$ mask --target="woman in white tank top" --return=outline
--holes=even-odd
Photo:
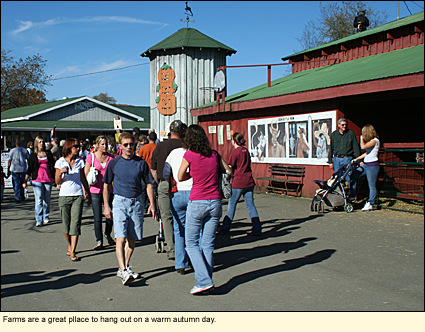
[[[376,185],[379,168],[378,154],[380,146],[379,136],[377,134],[375,129],[372,125],[368,124],[362,128],[362,134],[360,137],[360,148],[367,151],[354,160],[356,161],[364,159],[364,165],[355,171],[352,176],[354,180],[362,176],[366,175],[368,181],[369,189],[369,197],[365,205],[362,209],[364,211],[371,211],[376,199],[377,192]]]

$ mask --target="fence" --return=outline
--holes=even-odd
[[[423,190],[424,184],[424,143],[388,143],[381,149],[379,158],[381,165],[380,173],[378,176],[378,189],[380,198],[392,198],[406,202],[413,201],[421,203],[422,209],[421,213],[423,214],[423,208],[424,194]],[[383,208],[412,212],[413,211],[396,208],[381,206]]]

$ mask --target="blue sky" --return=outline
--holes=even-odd
[[[143,64],[125,69],[73,78],[54,80],[47,90],[48,100],[86,95],[91,96],[106,92],[121,104],[149,106],[149,59],[140,57],[143,52],[187,25],[180,20],[186,18],[184,1],[27,1],[1,1],[1,48],[12,51],[11,55],[17,58],[31,56],[38,53],[47,61],[46,74],[59,78],[96,72]],[[227,59],[227,65],[245,65],[282,63],[281,58],[302,50],[296,37],[300,37],[305,23],[319,16],[319,1],[188,1],[194,15],[190,26],[238,51]],[[227,93],[230,95],[267,82],[267,71],[265,67],[255,68],[236,68],[227,70]],[[389,15],[388,23],[397,19],[397,1],[368,1],[371,6],[380,10],[386,10]],[[422,11],[423,1],[405,1],[412,14]],[[288,71],[287,66],[272,67],[272,80],[281,77]],[[410,15],[405,3],[400,0],[400,19]]]

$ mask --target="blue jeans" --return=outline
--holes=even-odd
[[[12,181],[14,192],[14,197],[16,201],[20,201],[25,199],[24,194],[24,190],[22,186],[22,185],[25,181],[25,177],[26,173],[24,172],[12,172]]]
[[[179,191],[171,194],[171,202],[170,206],[173,217],[174,236],[175,246],[175,269],[185,268],[189,268],[189,259],[186,251],[185,240],[185,232],[186,214],[187,208],[189,201],[190,191]]]
[[[32,185],[34,193],[35,199],[35,215],[36,223],[40,225],[43,224],[43,221],[49,222],[50,202],[51,196],[52,182],[43,183],[41,182],[36,182],[32,181]]]
[[[102,224],[103,212],[102,208],[103,202],[103,194],[96,194],[92,193],[92,206],[94,222],[94,229],[96,241],[98,243],[103,243]],[[113,221],[110,219],[106,219],[105,232],[105,236],[110,237],[112,231]],[[111,192],[109,195],[109,205],[112,206],[113,196],[114,196]]]
[[[223,224],[219,229],[224,233],[228,233],[231,227],[232,222],[234,217],[236,206],[240,197],[243,195],[244,199],[251,221],[253,225],[252,232],[255,234],[261,234],[262,230],[261,224],[254,202],[253,196],[254,190],[254,186],[240,189],[236,188],[232,188],[232,195],[228,203],[228,209],[225,217],[223,220]]]
[[[350,155],[350,157],[339,158],[337,157],[333,157],[334,172],[335,172],[344,165],[349,164],[351,164],[353,159]],[[357,177],[355,180],[351,175],[351,178],[348,174],[345,178],[345,181],[349,182],[350,193],[350,197],[355,197],[355,193],[354,195],[352,194],[356,192],[357,181]]]
[[[372,205],[374,205],[376,198],[377,194],[377,190],[376,185],[378,175],[380,166],[367,166],[366,164],[361,167],[360,167],[355,171],[353,173],[351,177],[352,180],[357,181],[358,178],[362,176],[366,175],[368,183],[369,189],[369,196],[368,201]],[[355,191],[350,194],[350,196],[354,194],[355,197],[356,193]]]
[[[121,238],[126,238],[128,237],[135,240],[142,240],[143,236],[143,226],[144,218],[143,203],[140,195],[134,198],[128,198],[115,194],[114,193],[114,197],[112,207],[113,218],[114,228],[114,234],[116,239]]]
[[[185,235],[186,249],[192,264],[195,271],[195,277],[197,281],[196,287],[205,287],[213,285],[212,276],[214,264],[213,254],[214,248],[214,243],[217,227],[222,214],[222,207],[220,198],[212,200],[207,200],[189,201],[186,218],[186,230]],[[202,231],[202,239],[200,236]]]

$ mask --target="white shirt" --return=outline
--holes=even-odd
[[[85,163],[83,159],[77,158],[72,169],[69,164],[63,156],[55,162],[55,168],[60,169],[66,166],[68,169],[68,174],[64,175],[61,186],[59,196],[78,196],[83,195],[83,191],[80,176],[80,172],[84,172],[84,165]]]
[[[376,141],[376,142],[375,146],[372,148],[366,149],[366,155],[364,159],[364,162],[367,163],[378,161],[378,155],[380,144],[380,142],[378,138],[377,138],[372,139]]]
[[[183,148],[179,148],[172,150],[166,159],[163,172],[163,177],[168,180],[172,172],[174,180],[177,182],[177,191],[189,191],[192,189],[193,179],[186,180],[181,182],[178,181],[178,172],[180,168],[182,160],[184,155],[187,150]]]

